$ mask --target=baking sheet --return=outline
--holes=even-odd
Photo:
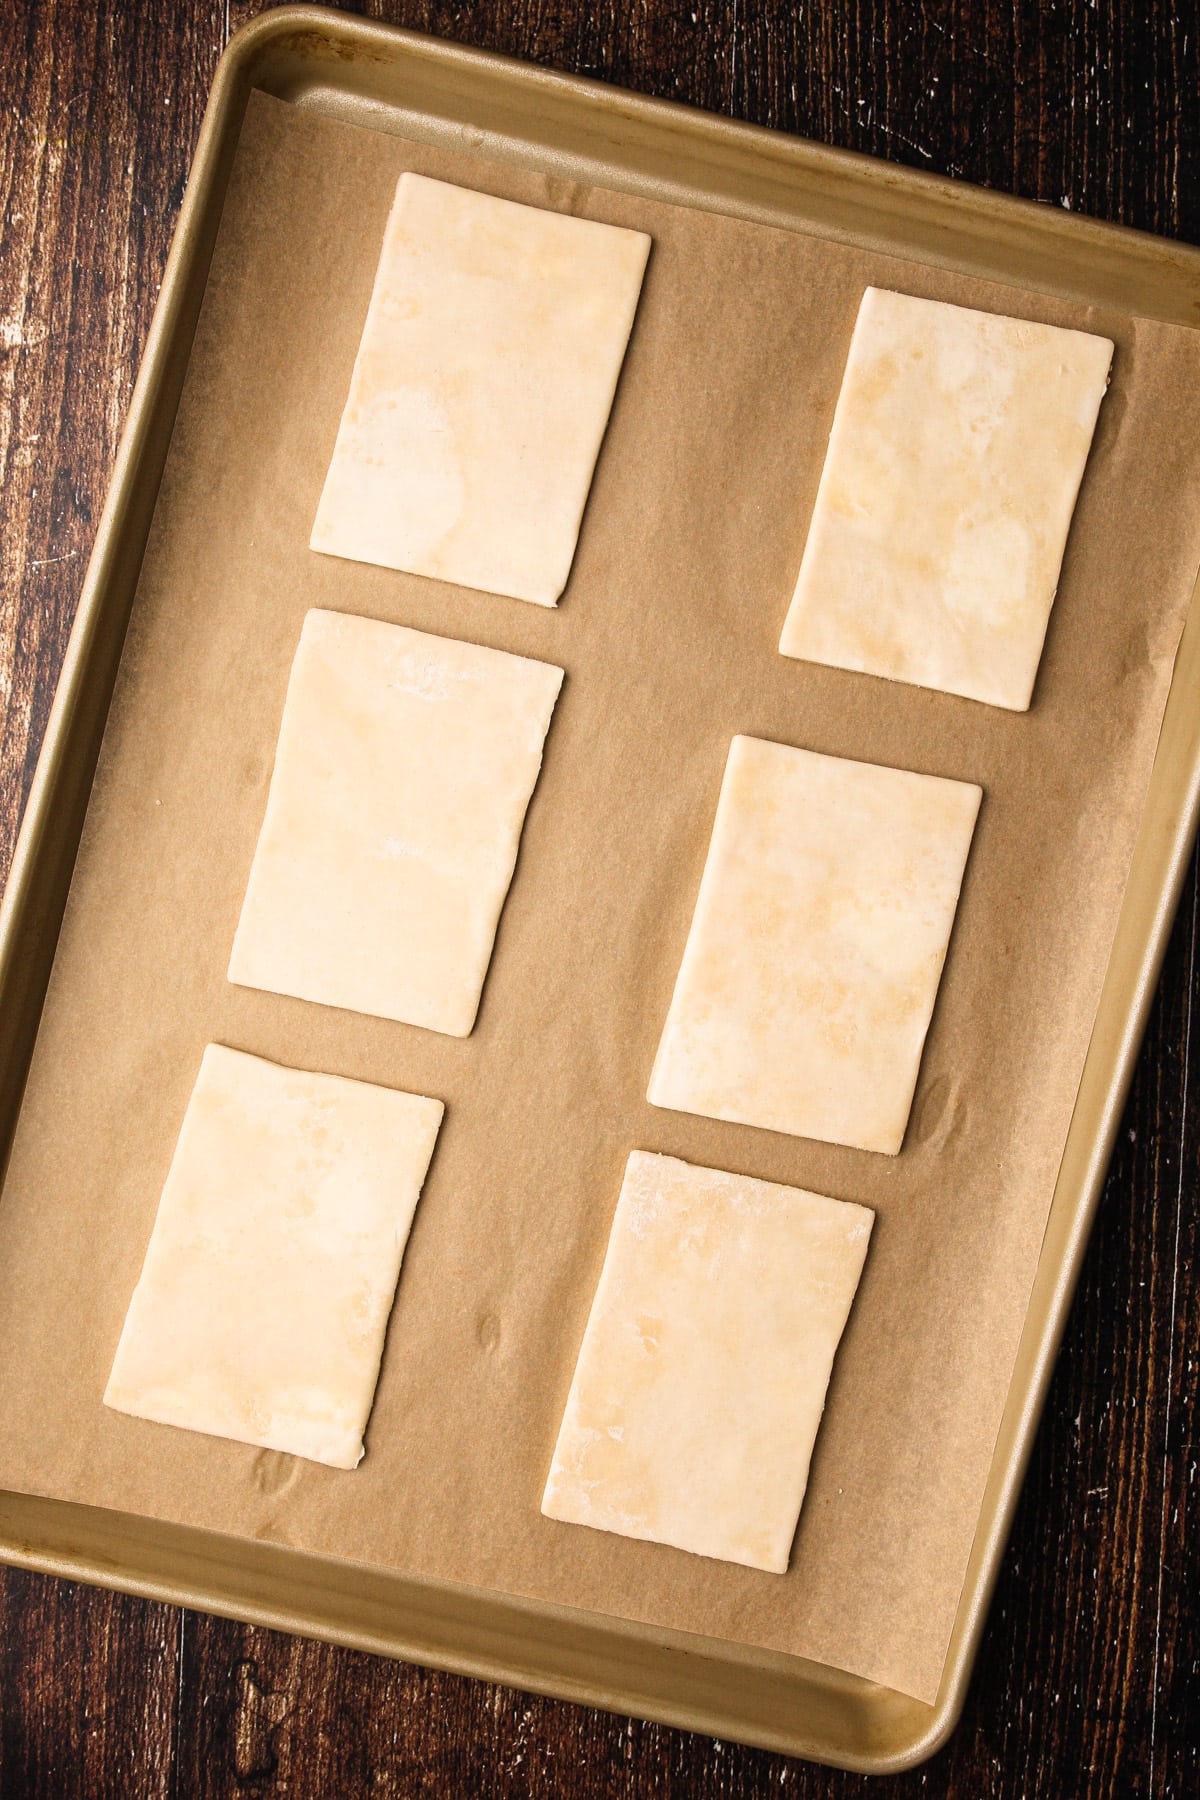
[[[1200,348],[1191,332],[1047,299],[767,228],[607,193],[354,129],[255,95],[243,135],[0,1210],[0,1485],[177,1520],[812,1656],[929,1700],[936,1690],[1122,892],[1200,542],[1194,505]],[[652,232],[644,295],[568,588],[557,613],[312,555],[306,548],[396,178],[404,167]],[[313,604],[364,613],[558,662],[568,671],[474,1036],[462,1042],[229,986],[223,974],[266,793],[287,674],[304,611]],[[1030,715],[1020,715],[780,658],[777,650],[861,288],[870,282],[1105,332],[1118,346]],[[895,1160],[650,1109],[643,1096],[695,898],[729,738],[737,731],[981,782],[985,798],[904,1153]],[[442,1096],[448,1113],[409,1245],[363,1465],[349,1475],[115,1416],[98,1403],[201,1050],[210,1037],[278,1059]],[[649,1148],[869,1203],[880,1220],[835,1377],[790,1573],[783,1579],[548,1522],[537,1506],[629,1147]]]

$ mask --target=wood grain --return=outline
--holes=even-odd
[[[1196,1506],[1197,1222],[1197,886],[1192,872],[965,1717],[946,1752],[888,1790],[962,1797],[1186,1795],[1200,1791],[1195,1595],[1200,1574],[1187,1515]],[[828,0],[799,6],[749,0],[674,6],[666,0],[483,0],[455,5],[398,1],[365,9],[399,23],[1167,234],[1200,241],[1200,17],[1185,1]],[[16,1796],[448,1795],[545,1796],[851,1796],[869,1783],[751,1751],[13,1571],[0,1571],[0,1794]],[[240,0],[3,0],[0,18],[0,872],[6,871],[216,59],[230,29],[261,8]]]

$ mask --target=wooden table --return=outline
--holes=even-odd
[[[1182,1795],[1200,1792],[1195,1594],[1200,1568],[1186,1528],[1197,1499],[1197,1111],[1190,1024],[1197,985],[1197,885],[1192,873],[964,1720],[946,1752],[890,1789],[961,1797]],[[1200,241],[1200,9],[1188,0],[1045,0],[821,0],[801,5],[742,0],[675,6],[664,0],[387,0],[367,11],[406,25],[1162,233]],[[0,1794],[8,1796],[361,1795],[847,1796],[870,1784],[776,1757],[47,1579],[0,1569]],[[0,872],[6,872],[216,60],[231,30],[261,7],[241,0],[2,0],[0,23]]]

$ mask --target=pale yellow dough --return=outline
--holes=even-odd
[[[1018,711],[1030,704],[1069,529],[1112,359],[1114,344],[1102,337],[870,288],[861,301],[803,560],[779,647],[783,654],[946,691]]]
[[[268,801],[229,965],[230,981],[463,1036],[472,1029],[501,911],[515,865],[525,812],[540,769],[544,740],[562,680],[560,668],[499,651],[356,617],[314,610],[306,616],[289,683]]]
[[[588,492],[637,305],[650,239],[642,233],[546,211],[406,173],[398,185],[345,409],[310,539],[312,549],[551,606],[568,578]]]
[[[208,1045],[186,1112],[137,1287],[132,1297],[104,1398],[105,1405],[133,1416],[290,1453],[344,1470],[359,1463],[402,1255],[443,1114],[442,1102],[355,1081],[289,1069],[224,1047]]]
[[[649,1087],[654,1105],[891,1154],[901,1147],[981,796],[975,785],[841,759],[744,736],[732,742],[696,908]]]
[[[589,1318],[542,1503],[544,1515],[777,1573],[786,1570],[838,1344],[857,1288],[874,1217],[869,1208],[636,1150],[629,1157],[603,1270]]]

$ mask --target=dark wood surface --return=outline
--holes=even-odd
[[[965,1716],[952,1744],[932,1764],[890,1784],[896,1796],[1184,1796],[1200,1792],[1195,1596],[1200,1567],[1187,1527],[1197,1503],[1197,1084],[1190,1030],[1197,987],[1197,888],[1192,872]],[[1200,242],[1200,16],[1189,0],[1008,0],[826,0],[789,6],[764,0],[465,0],[460,4],[396,0],[366,9],[396,22],[1155,231]],[[772,1756],[10,1570],[0,1570],[0,1796],[312,1795],[827,1796],[857,1795],[871,1784]],[[260,7],[237,0],[0,0],[0,879],[6,872],[216,60],[230,30]]]

